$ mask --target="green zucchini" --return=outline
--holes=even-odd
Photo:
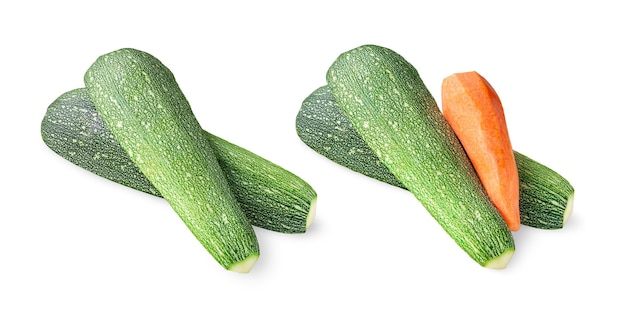
[[[562,176],[548,167],[516,151],[514,154],[519,175],[520,183],[520,219],[525,225],[542,229],[557,229],[562,228],[567,221],[572,212],[575,192],[573,186]]]
[[[343,53],[333,62],[326,75],[328,85],[338,105],[360,136],[389,170],[419,201],[455,242],[474,260],[482,266],[490,268],[505,268],[515,250],[514,239],[504,220],[489,199],[459,141],[441,113],[434,99],[422,81],[416,69],[400,55],[387,48],[371,45],[364,45]]]
[[[307,230],[315,215],[315,205],[317,194],[311,186],[299,177],[279,166],[253,153],[212,134],[204,132],[211,142],[220,165],[237,199],[249,220],[253,225],[270,230],[285,233],[303,233]],[[158,191],[134,164],[109,130],[93,105],[85,88],[78,88],[63,94],[50,104],[41,123],[41,133],[43,140],[50,149],[67,160],[95,174],[126,186],[160,197],[161,195]]]
[[[304,143],[315,151],[335,162],[352,170],[392,185],[406,189],[389,171],[376,156],[354,129],[345,115],[341,111],[327,86],[322,86],[314,91],[304,100],[296,118],[296,130],[299,137]],[[527,226],[543,229],[561,229],[572,212],[574,193],[573,187],[564,177],[542,164],[514,150],[520,181],[520,211],[521,223]]]
[[[259,247],[256,235],[251,224],[240,207],[218,162],[210,142],[195,117],[187,100],[180,89],[171,71],[157,59],[146,52],[125,48],[100,56],[85,73],[84,80],[90,98],[106,125],[133,162],[170,205],[198,240],[220,265],[229,270],[240,272],[248,272],[259,257]]]

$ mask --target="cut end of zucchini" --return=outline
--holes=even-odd
[[[316,213],[316,207],[317,197],[315,197],[311,202],[311,204],[308,215],[307,214],[305,230],[308,230],[309,227],[312,223],[315,217]]]
[[[255,253],[250,255],[242,261],[235,263],[228,268],[228,270],[240,273],[246,273],[250,272],[251,269],[259,257],[259,253]]]
[[[514,249],[507,249],[507,250],[497,257],[486,262],[484,266],[484,267],[494,269],[503,269],[507,266],[515,251]]]
[[[574,192],[573,192],[569,195],[566,208],[564,213],[563,220],[563,227],[572,213],[573,209],[574,196]]]

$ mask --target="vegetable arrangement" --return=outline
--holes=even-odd
[[[64,94],[50,105],[41,125],[42,138],[51,149],[68,160],[97,174],[130,187],[162,197],[167,201],[198,240],[220,265],[229,270],[248,273],[259,256],[259,245],[251,224],[286,233],[304,232],[314,218],[316,193],[309,185],[297,176],[246,150],[208,133],[201,128],[173,75],[159,60],[147,53],[133,49],[121,49],[99,57],[85,73],[85,89],[77,89]]]
[[[513,233],[523,225],[545,229],[561,229],[572,212],[574,189],[566,179],[546,166],[512,149],[502,105],[496,92],[484,77],[475,72],[453,74],[443,80],[441,111],[415,68],[399,54],[385,47],[364,45],[341,54],[327,70],[327,85],[317,89],[304,100],[296,118],[296,130],[300,139],[315,151],[350,169],[411,192],[450,237],[480,266],[499,269],[505,268],[515,252]],[[202,129],[170,70],[155,57],[143,51],[126,48],[100,56],[85,73],[85,87],[66,92],[49,105],[41,124],[42,139],[51,150],[71,162],[93,173],[126,186],[165,199],[198,240],[223,268],[242,273],[250,272],[261,251],[252,225],[283,233],[305,233],[314,218],[317,195],[313,188],[298,176],[259,156]]]
[[[519,229],[518,223],[540,228],[551,229],[562,228],[572,210],[574,190],[567,180],[547,167],[519,153],[512,150],[500,101],[488,82],[476,73],[455,74],[445,80],[442,89],[444,112],[440,111],[430,93],[421,80],[416,69],[400,55],[384,47],[365,45],[341,54],[327,72],[327,86],[320,87],[304,100],[296,118],[296,130],[302,141],[320,154],[355,171],[410,191],[466,253],[482,266],[493,268],[505,268],[515,249],[511,231]],[[485,187],[484,181],[504,185],[505,191]],[[503,214],[493,199],[504,198]],[[481,163],[477,167],[468,155],[470,150]]]

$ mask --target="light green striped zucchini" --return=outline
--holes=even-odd
[[[157,59],[146,52],[125,48],[100,56],[89,68],[83,78],[90,98],[105,124],[133,162],[170,205],[194,235],[219,264],[231,271],[248,272],[259,257],[259,247],[256,235],[251,224],[240,207],[217,160],[210,141],[196,119],[187,100],[180,89],[171,71]]]
[[[354,128],[382,163],[419,201],[455,242],[474,260],[482,266],[490,268],[505,268],[515,250],[514,239],[502,217],[489,199],[459,141],[439,110],[434,99],[422,81],[416,69],[400,55],[389,49],[380,46],[366,45],[342,53],[331,66],[326,75],[328,86],[339,107]]]
[[[392,185],[406,189],[389,171],[376,156],[354,129],[347,118],[340,109],[327,86],[322,86],[310,94],[303,102],[296,118],[296,130],[299,137],[304,143],[315,151],[335,162],[352,170]],[[520,214],[522,225],[543,229],[559,229],[563,227],[571,213],[573,208],[574,190],[571,184],[558,173],[544,165],[514,150],[520,181]]]
[[[227,178],[236,197],[246,215],[253,225],[270,230],[285,233],[304,233],[312,222],[315,215],[316,192],[309,184],[299,177],[279,166],[241,147],[209,133],[204,132],[211,142],[220,165]],[[95,174],[126,186],[160,197],[160,193],[133,163],[121,146],[106,126],[89,98],[86,88],[79,88],[64,93],[49,105],[41,124],[41,133],[43,140],[50,149],[71,162]]]

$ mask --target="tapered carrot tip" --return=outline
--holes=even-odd
[[[444,116],[461,142],[494,206],[498,209],[507,224],[512,232],[520,229],[519,197],[519,181],[518,172],[501,102],[497,94],[490,84],[480,75],[476,72],[466,72],[451,75],[445,78],[442,84],[442,110]]]

